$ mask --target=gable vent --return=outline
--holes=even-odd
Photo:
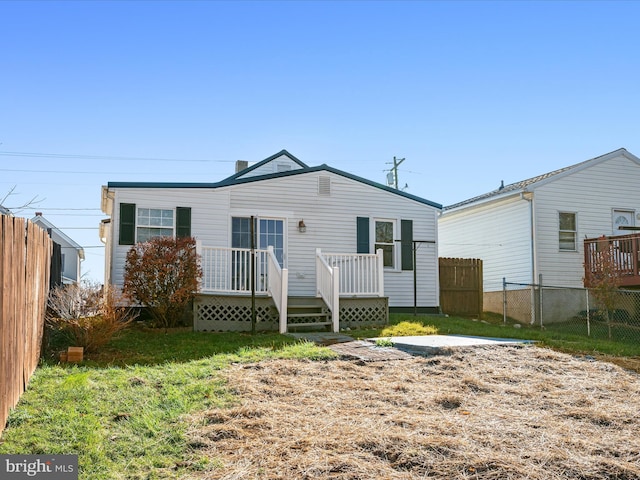
[[[331,193],[331,181],[330,177],[326,176],[321,176],[319,177],[318,178],[318,195],[325,196],[329,196]]]

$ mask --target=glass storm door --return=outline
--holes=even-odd
[[[281,267],[284,265],[284,219],[259,218],[254,220],[254,230],[256,241],[256,249],[266,250],[269,246],[273,247],[274,253]],[[232,255],[232,289],[237,290],[250,290],[250,252],[243,250],[233,250]],[[231,245],[233,249],[251,249],[251,219],[244,217],[232,217],[232,238]],[[261,261],[256,265],[257,271],[257,280],[260,287],[266,278],[267,268],[266,257],[260,256]]]

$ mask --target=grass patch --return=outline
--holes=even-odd
[[[131,328],[81,365],[58,365],[52,359],[44,363],[36,372],[15,410],[11,413],[0,443],[0,454],[79,454],[80,479],[122,478],[133,479],[178,478],[216,465],[215,460],[200,455],[192,447],[185,433],[190,426],[189,415],[210,408],[232,406],[236,399],[219,372],[231,364],[255,362],[267,359],[326,359],[336,357],[332,350],[276,334],[206,333],[150,331]]]
[[[426,325],[420,322],[403,320],[398,323],[386,327],[380,332],[380,336],[384,337],[397,336],[412,336],[433,335],[438,333],[438,329],[432,325]]]

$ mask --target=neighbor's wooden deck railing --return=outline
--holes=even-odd
[[[608,271],[617,277],[620,286],[625,287],[640,286],[640,234],[624,235],[584,239],[584,260],[585,272],[584,281],[585,287],[593,287],[599,276]]]

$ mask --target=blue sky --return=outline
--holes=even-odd
[[[532,176],[576,163],[623,147],[640,157],[640,42],[637,32],[640,2],[267,2],[18,2],[0,1],[0,199],[15,186],[5,205],[14,208],[38,196],[39,204],[16,213],[29,218],[37,210],[87,249],[83,270],[91,279],[103,279],[103,250],[98,237],[100,186],[110,181],[216,181],[232,174],[235,160],[259,161],[284,148],[309,165],[325,164],[383,183],[393,157],[406,158],[399,171],[399,185],[408,184],[407,192],[447,205]]]

